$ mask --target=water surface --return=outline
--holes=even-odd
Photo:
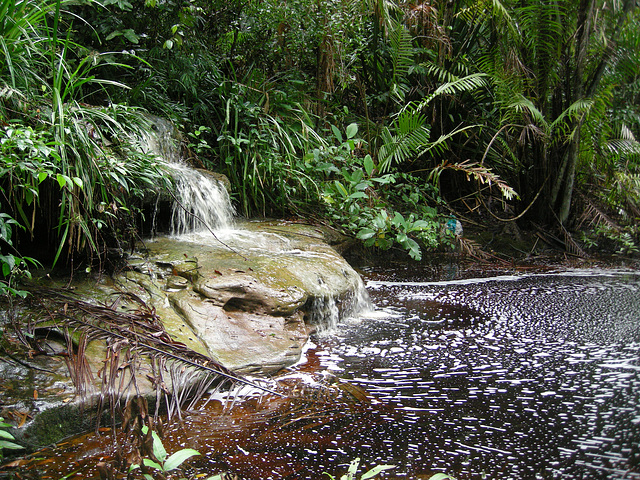
[[[489,278],[438,282],[414,281],[398,271],[370,271],[366,285],[378,310],[369,319],[349,324],[336,335],[320,340],[317,353],[324,367],[364,388],[403,415],[391,417],[384,431],[386,448],[377,447],[369,453],[379,462],[397,464],[396,474],[411,478],[430,468],[465,478],[640,478],[637,467],[640,459],[640,275],[631,272],[578,270],[553,274],[504,276]]]
[[[428,479],[434,472],[446,472],[460,479],[640,479],[640,273],[609,270],[577,270],[540,274],[508,274],[485,278],[432,281],[432,276],[402,268],[366,270],[365,283],[376,308],[361,318],[346,321],[333,332],[313,337],[301,362],[281,375],[281,384],[291,384],[293,391],[303,391],[300,400],[256,395],[225,409],[217,399],[165,429],[164,442],[169,452],[188,446],[203,454],[189,461],[188,478],[228,471],[243,479],[319,479],[330,473],[338,479],[352,459],[361,458],[363,470],[379,464],[397,465],[385,478]],[[114,458],[113,440],[89,435],[60,445],[50,458],[41,452],[41,466],[51,479],[76,471],[76,478],[97,478],[94,464]],[[320,402],[306,401],[317,388]],[[449,278],[459,278],[460,271],[452,265]],[[334,401],[331,391],[341,393]]]

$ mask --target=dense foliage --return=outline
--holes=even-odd
[[[387,0],[201,1],[110,0],[104,1],[0,0],[0,123],[1,263],[7,289],[12,275],[26,266],[18,251],[38,240],[52,246],[42,259],[92,266],[135,237],[141,198],[168,180],[159,165],[135,145],[145,127],[144,111],[169,118],[185,132],[185,147],[194,163],[227,174],[242,215],[310,216],[360,238],[365,245],[385,249],[398,245],[418,260],[422,250],[451,245],[455,237],[445,226],[452,213],[471,216],[480,212],[560,231],[575,249],[594,247],[608,239],[627,252],[637,250],[640,209],[640,70],[639,8],[636,1],[564,0],[558,2],[461,0],[403,3]]]

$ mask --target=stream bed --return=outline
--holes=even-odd
[[[383,478],[426,479],[440,471],[461,479],[640,479],[640,273],[620,270],[575,270],[462,279],[455,265],[436,277],[399,268],[370,268],[362,274],[375,308],[361,317],[343,322],[336,330],[313,338],[306,348],[302,361],[282,374],[283,382],[296,380],[308,385],[337,382],[352,393],[353,402],[320,402],[313,405],[267,396],[251,396],[226,409],[216,400],[165,429],[164,444],[170,452],[187,446],[203,454],[189,462],[187,473],[192,477],[230,471],[242,479],[311,479],[339,477],[354,458],[361,458],[361,472],[378,464],[396,465]],[[113,442],[106,436],[87,434],[40,453],[32,466],[51,479],[75,472],[83,478],[98,477],[93,466],[109,457]]]

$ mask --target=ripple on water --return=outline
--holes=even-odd
[[[640,283],[638,275],[592,274],[576,271],[571,274],[495,278],[478,281],[436,282],[369,281],[370,294],[377,305],[394,305],[390,317],[373,319],[352,326],[323,345],[333,357],[338,356],[345,376],[403,412],[392,428],[395,440],[426,438],[400,462],[407,475],[416,474],[426,463],[462,477],[478,478],[483,472],[501,478],[620,478],[640,478],[635,469],[640,460]],[[398,462],[398,458],[387,458],[385,462]]]

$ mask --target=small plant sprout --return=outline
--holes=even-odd
[[[164,473],[169,472],[180,467],[186,460],[194,456],[200,455],[199,451],[189,448],[185,448],[177,451],[168,457],[168,455],[160,438],[156,431],[152,431],[153,443],[153,453],[159,463],[147,458],[143,459],[143,464],[147,467],[153,468]],[[141,465],[133,464],[129,470],[130,472],[139,468]],[[144,478],[148,480],[153,480],[152,476],[148,474],[143,474]],[[143,426],[142,431],[145,435],[148,431],[148,426]]]

